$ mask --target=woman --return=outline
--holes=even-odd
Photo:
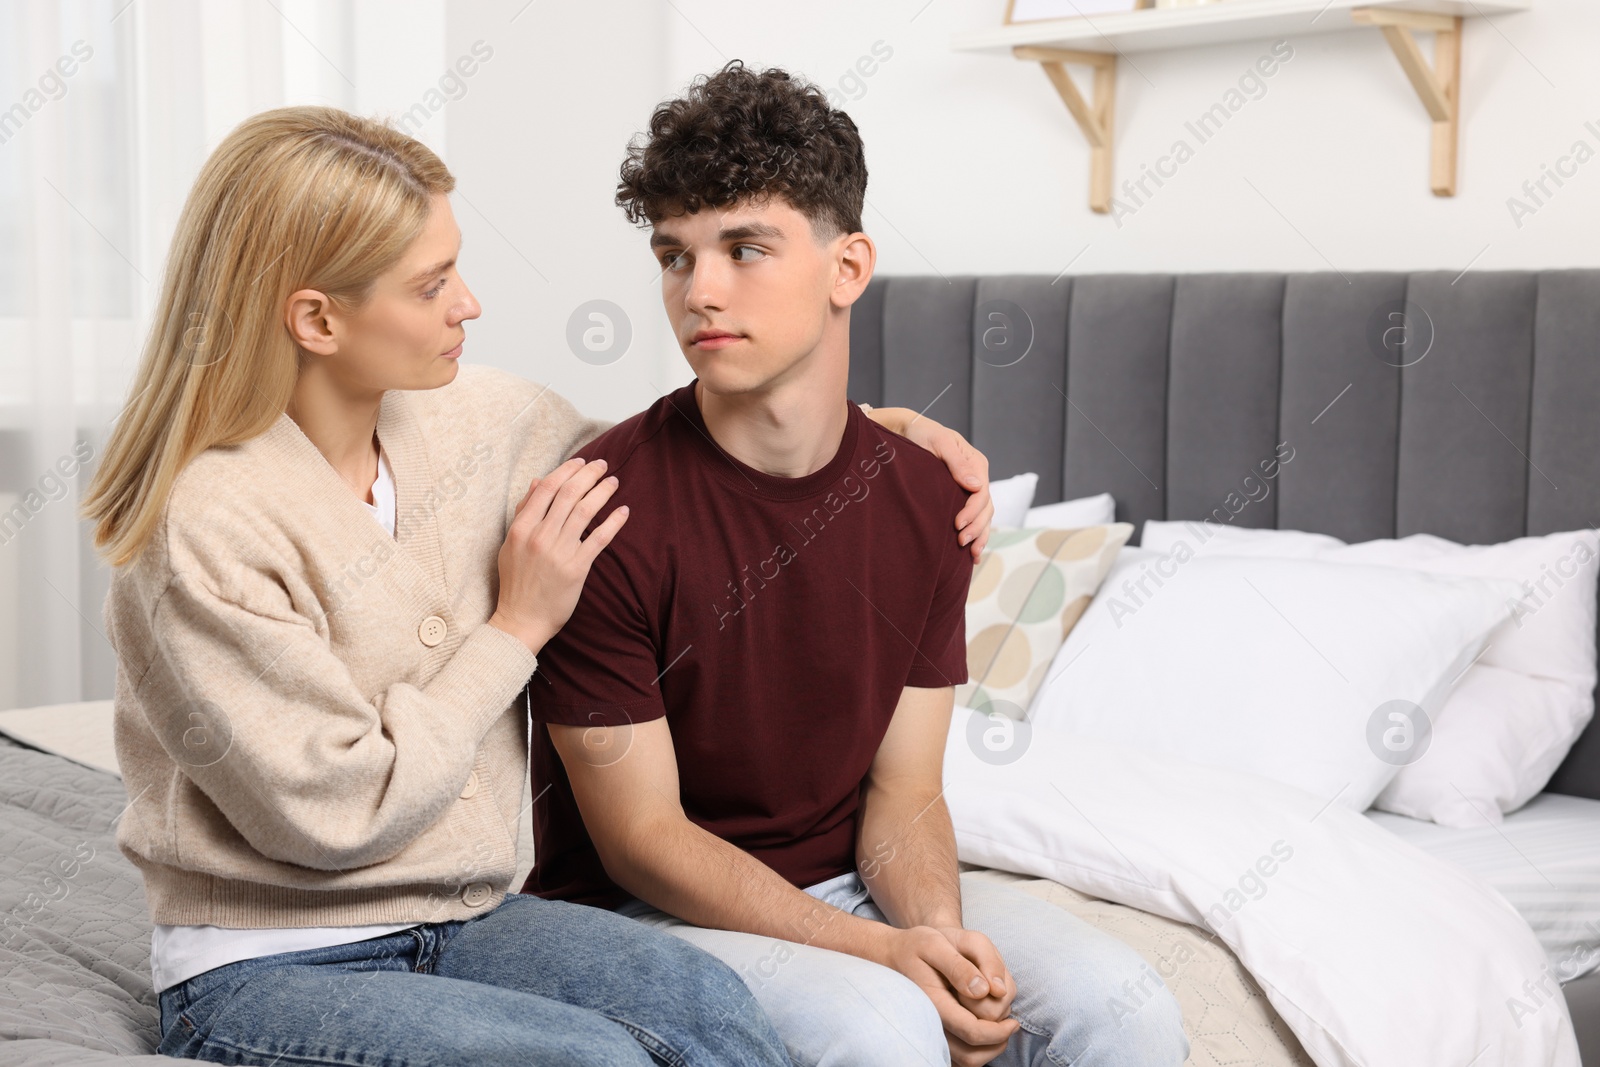
[[[395,130],[327,108],[288,108],[253,117],[229,135],[204,166],[180,219],[144,359],[83,508],[115,573],[104,614],[118,657],[115,742],[132,801],[119,826],[119,846],[142,871],[153,922],[152,971],[160,998],[163,1054],[232,1063],[625,1064],[784,1064],[783,1047],[733,971],[699,950],[611,913],[507,892],[514,873],[528,727],[518,696],[543,644],[568,618],[591,562],[628,519],[623,511],[581,536],[616,484],[599,463],[559,462],[603,428],[548,391],[498,370],[458,367],[466,321],[480,312],[454,264],[460,240],[447,198],[455,180],[430,150]],[[917,428],[982,488],[960,520],[975,552],[987,536],[987,488],[963,441],[923,421]],[[908,413],[874,413],[892,427]]]

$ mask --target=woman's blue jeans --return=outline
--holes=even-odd
[[[169,988],[161,994],[161,1054],[228,1064],[508,1067],[646,1067],[656,1064],[690,1067],[788,1067],[784,1046],[740,977],[725,963],[677,938],[606,910],[512,893],[492,912],[470,920],[433,923],[361,942],[269,956],[225,965]]]

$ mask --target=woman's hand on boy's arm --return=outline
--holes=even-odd
[[[990,494],[987,459],[958,432],[908,408],[870,408],[867,415],[881,426],[904,437],[937,456],[947,464],[954,479],[971,494],[955,520],[960,543],[970,547],[974,560],[978,559],[988,539],[994,510]]]

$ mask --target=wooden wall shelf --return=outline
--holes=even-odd
[[[1090,206],[1096,213],[1110,213],[1114,165],[1114,106],[1117,55],[1376,27],[1383,33],[1432,122],[1430,187],[1436,196],[1454,196],[1456,187],[1461,69],[1461,27],[1464,18],[1527,11],[1533,0],[1224,0],[1218,3],[1186,8],[1143,10],[1004,25],[955,35],[956,50],[987,52],[1039,63],[1091,146]],[[1094,72],[1093,100],[1085,98],[1066,68],[1075,65],[1089,66]],[[1429,62],[1413,34],[1428,31],[1435,35],[1434,59]]]

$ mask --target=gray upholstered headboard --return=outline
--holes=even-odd
[[[989,455],[994,477],[1038,471],[1038,504],[1111,491],[1121,520],[1227,518],[1237,525],[1323,532],[1351,541],[1427,532],[1470,544],[1600,525],[1600,270],[1543,272],[1122,275],[1089,276],[899,277],[875,279],[851,316],[851,395],[854,400],[913,407],[959,429]],[[1550,785],[1550,790],[1600,798],[1600,727],[1592,723]],[[1262,500],[1260,482],[1245,484],[1283,441],[1295,450]]]

